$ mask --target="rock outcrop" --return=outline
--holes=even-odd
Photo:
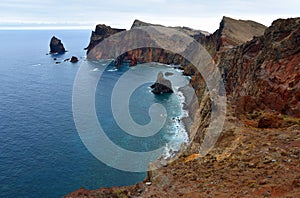
[[[196,40],[202,44],[214,59],[217,59],[220,55],[220,53],[229,49],[233,48],[253,39],[255,37],[262,36],[267,27],[259,23],[253,21],[247,20],[238,20],[227,17],[224,16],[220,24],[219,29],[212,34],[208,35],[204,37],[200,37]],[[190,63],[185,69],[184,73],[187,75],[193,75],[196,73],[193,67]]]
[[[228,103],[232,108],[234,115],[240,119],[259,112],[281,114],[288,116],[300,117],[300,102],[299,98],[300,88],[300,46],[299,42],[300,24],[300,18],[275,20],[270,27],[265,30],[264,34],[233,48],[219,50],[215,54],[214,59],[221,72],[226,90]],[[206,90],[206,85],[201,75],[193,70],[194,74],[191,80],[191,83],[195,90],[200,102],[200,108],[191,108],[194,118],[194,122],[201,123],[198,128],[194,128],[190,131],[192,141],[191,148],[197,148],[201,144],[208,125],[211,113],[210,111],[212,103],[209,99],[209,94]],[[268,116],[268,118],[251,119],[251,126],[266,128],[273,128],[280,125],[279,122],[282,119],[272,116]]]
[[[237,20],[226,17],[224,17],[220,24],[220,28],[214,33],[210,34],[207,32],[199,30],[195,30],[187,27],[168,27],[168,28],[182,32],[190,36],[202,44],[209,52],[214,57],[218,51],[219,52],[241,44],[252,39],[255,36],[261,36],[266,28],[266,27],[258,23],[251,21]],[[116,58],[115,65],[120,66],[124,60],[129,61],[131,66],[138,64],[136,63],[159,62],[165,64],[172,64],[176,65],[187,66],[185,73],[188,75],[194,74],[190,63],[179,54],[175,54],[166,50],[158,48],[141,48],[129,51]],[[99,49],[91,51],[95,46],[106,38],[116,33],[123,31],[123,29],[114,29],[104,25],[97,25],[96,31],[92,33],[90,44],[87,48],[87,55],[88,59],[94,59],[101,58],[107,49]],[[130,30],[144,26],[160,26],[162,25],[148,23],[137,20],[135,20]],[[140,39],[143,40],[143,37],[148,35],[141,34],[138,38],[133,38],[136,40]]]
[[[79,61],[77,57],[73,56],[72,56],[70,60],[71,63],[77,63]]]
[[[236,106],[237,113],[252,113],[256,110],[269,110],[276,111],[282,114],[293,116],[300,117],[300,28],[300,18],[282,20],[281,19],[274,21],[272,25],[265,32],[263,36],[257,37],[233,49],[222,52],[218,58],[217,64],[222,70],[228,94],[234,98]]]
[[[186,34],[196,39],[200,38],[198,37],[203,37],[211,34],[205,31],[199,30],[195,30],[191,28],[183,26],[184,27],[177,26],[175,27],[167,27],[171,29],[177,30]],[[166,27],[158,24],[153,24],[144,22],[136,19],[133,23],[131,27],[131,29],[140,27],[145,26],[157,26]]]
[[[90,50],[94,48],[95,46],[106,38],[112,35],[126,30],[124,29],[122,29],[112,28],[103,24],[100,24],[96,26],[95,31],[92,31],[91,37],[90,38],[90,42],[88,46],[88,47],[85,48],[87,51],[88,58],[92,58],[90,59],[96,58],[91,55],[89,57],[89,54]]]
[[[166,64],[170,64],[186,66],[190,63],[179,54],[175,54],[169,51],[159,48],[155,48],[143,47],[145,48],[135,49],[127,52],[118,57],[113,57],[116,59],[115,64],[119,67],[124,61],[129,61],[131,66],[137,65],[137,63],[158,62]],[[100,34],[93,32],[89,46],[85,49],[88,49],[87,55],[88,59],[94,59],[101,58],[107,49],[97,49],[91,50],[105,38],[118,32],[122,31],[124,30],[116,31],[106,31],[107,26],[103,25],[98,25],[96,32],[110,32],[108,34],[104,33]],[[188,35],[198,40],[200,37],[204,37],[210,33],[198,30],[194,30],[190,28],[186,27],[170,27],[168,28],[183,32]],[[135,20],[131,28],[131,30],[144,26],[162,26],[160,25],[147,23],[137,20]],[[133,40],[142,40],[149,35],[142,33],[139,35],[138,31],[135,32],[134,38],[126,38]]]
[[[50,44],[50,52],[51,54],[56,53],[65,53],[66,51],[63,44],[62,44],[61,40],[57,38],[54,35],[51,39]]]
[[[159,72],[157,78],[156,82],[152,85],[151,84],[152,92],[152,93],[156,94],[173,93],[173,91],[171,81],[165,78],[164,77],[164,76],[162,72]]]
[[[300,94],[299,85],[300,78],[299,69],[300,65],[299,52],[299,18],[294,19],[280,20],[274,21],[272,25],[266,30],[262,36],[256,36],[251,40],[246,41],[241,45],[234,47],[231,46],[238,44],[231,41],[230,47],[225,43],[229,40],[222,41],[222,37],[230,38],[237,37],[228,35],[229,30],[224,31],[223,36],[215,39],[223,42],[215,42],[215,54],[214,58],[219,68],[221,69],[228,95],[233,98],[237,113],[251,113],[256,110],[272,110],[280,113],[300,117],[299,92]],[[200,74],[195,74],[192,81],[193,86],[197,89],[204,86]],[[227,18],[224,18],[220,25],[220,29],[226,27],[238,27],[238,23],[234,25],[230,18],[231,25],[226,25]],[[189,74],[194,74],[191,68],[186,67],[185,72]],[[239,35],[245,31],[239,32],[235,30],[235,35]],[[205,46],[210,50],[210,44]],[[244,36],[244,38],[250,38],[250,36]],[[219,43],[223,43],[220,48]],[[257,26],[254,30],[258,29]]]
[[[217,52],[226,50],[242,44],[253,39],[253,37],[263,35],[266,28],[265,26],[259,23],[253,21],[247,20],[238,20],[227,17],[224,16],[220,24],[220,28],[213,33],[214,34],[209,35],[204,38],[199,38],[198,40],[201,44],[205,46],[212,56],[215,56]]]

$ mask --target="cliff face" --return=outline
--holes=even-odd
[[[222,69],[225,80],[227,92],[233,98],[236,105],[236,109],[237,113],[252,113],[256,110],[272,110],[284,114],[292,116],[300,117],[300,28],[300,17],[295,19],[277,20],[266,30],[263,36],[257,37],[233,49],[222,52],[218,58],[218,66]]]
[[[251,40],[239,45],[226,50],[221,48],[215,54],[214,59],[221,72],[225,85],[228,101],[236,117],[249,117],[250,114],[257,118],[260,112],[278,113],[289,116],[300,117],[300,97],[300,35],[300,18],[279,20],[274,21],[272,25],[266,29],[263,35],[259,37],[255,37]],[[199,124],[199,128],[192,128],[190,132],[192,141],[191,145],[191,149],[195,152],[203,140],[203,137],[206,132],[210,117],[211,102],[203,79],[199,73],[195,73],[192,78],[191,83],[196,90],[200,106],[193,112],[195,125]],[[267,121],[269,126],[278,126],[280,122],[277,118],[273,117]],[[251,125],[256,127],[260,126],[261,120],[252,120]],[[220,25],[220,29],[227,24],[224,18]],[[221,36],[215,40],[222,40]],[[215,43],[216,50],[219,45]],[[186,67],[189,71],[194,69]]]
[[[220,55],[220,53],[224,51],[235,47],[253,39],[253,37],[263,36],[264,32],[267,27],[259,23],[253,21],[245,20],[237,20],[224,16],[220,24],[219,29],[212,34],[207,35],[204,37],[200,37],[196,40],[203,45],[214,59],[217,59]],[[190,75],[194,75],[194,70],[192,65],[188,65],[185,69],[185,74]]]
[[[234,98],[232,102],[237,106],[237,113],[251,113],[256,110],[274,110],[280,113],[300,117],[299,104],[299,69],[300,65],[299,56],[300,47],[299,42],[299,18],[283,20],[277,20],[260,36],[256,36],[251,40],[246,40],[252,36],[243,36],[244,42],[240,39],[238,43],[231,40],[228,44],[228,38],[224,42],[223,37],[230,38],[236,37],[246,31],[241,27],[241,31],[236,30],[233,36],[230,32],[233,30],[228,30],[229,27],[237,27],[242,21],[236,21],[237,23],[233,23],[232,19],[229,20],[229,24],[227,24],[228,18],[222,20],[219,31],[218,30],[206,40],[206,47],[209,49],[215,48],[216,52],[214,58],[223,75],[224,80],[228,96]],[[195,74],[192,80],[193,86],[199,90],[203,85],[202,79],[199,74]],[[253,33],[258,29],[262,29],[260,25],[254,27],[253,22],[249,22],[247,30],[247,32],[251,32],[248,28],[253,26]],[[215,37],[216,32],[220,32],[224,32],[219,37]],[[213,46],[210,42],[214,36],[216,41]],[[241,41],[244,44],[238,45]],[[189,74],[191,72],[185,71]]]
[[[127,52],[118,57],[113,57],[117,60],[115,62],[117,66],[121,65],[124,60],[129,61],[132,67],[138,63],[159,62],[165,64],[171,64],[185,66],[190,63],[179,55],[163,49],[155,48],[144,47],[144,48],[135,49]],[[85,49],[88,49],[87,56],[90,59],[101,58],[106,51],[102,49],[96,49],[92,50],[96,45],[109,36],[124,30],[114,29],[118,31],[110,31],[113,29],[104,25],[98,25],[95,32],[92,33],[91,40],[89,46]],[[194,30],[190,28],[186,27],[168,27],[170,28],[184,33],[196,39],[203,38],[210,33],[198,30]],[[137,20],[135,20],[131,28],[133,30],[139,27],[144,26],[162,26],[160,25],[147,23]],[[139,39],[143,40],[144,34],[138,35],[138,30],[135,32],[138,36],[135,35],[135,40]]]
[[[237,20],[224,16],[220,24],[219,29],[214,32],[213,34],[209,35],[204,38],[199,38],[198,41],[203,44],[213,57],[215,56],[217,52],[223,51],[234,47],[242,44],[253,39],[253,37],[263,35],[266,28],[265,26],[259,23],[253,21],[247,20]]]
[[[223,17],[222,21],[221,21],[219,30],[217,32],[218,36],[217,38],[216,49],[217,51],[221,51],[229,49],[233,47],[244,43],[253,39],[254,36],[262,36],[266,28],[265,26],[256,22],[247,20],[237,20],[227,17]]]
[[[125,31],[125,29],[122,29],[112,28],[103,24],[100,24],[96,26],[95,31],[92,31],[92,32],[89,45],[84,49],[87,49],[87,54],[89,55],[90,50],[94,48],[95,46],[106,38],[110,36],[119,32]],[[88,57],[89,59],[89,56]]]
[[[241,44],[252,39],[253,37],[262,35],[266,27],[258,23],[251,21],[236,20],[227,17],[223,17],[219,29],[215,33],[211,34],[207,32],[199,30],[195,30],[187,27],[167,27],[184,33],[195,39],[203,45],[213,57],[219,52]],[[119,57],[116,58],[116,65],[121,65],[124,60],[129,61],[132,67],[138,63],[157,62],[165,64],[171,64],[184,66],[188,66],[190,63],[179,55],[163,49],[153,48],[146,48],[146,47],[127,52]],[[87,57],[90,59],[101,58],[101,54],[105,53],[103,49],[99,49],[91,51],[95,46],[106,38],[116,33],[123,31],[123,29],[116,29],[103,25],[97,25],[96,30],[92,32],[91,40],[89,45],[87,48]],[[144,26],[162,26],[160,25],[147,23],[137,20],[135,20],[130,30]],[[191,74],[188,70],[187,68],[186,74]],[[135,39],[143,39],[142,34],[140,38]]]

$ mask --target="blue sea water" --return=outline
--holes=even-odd
[[[1,53],[0,66],[0,197],[60,197],[81,187],[92,189],[114,186],[131,185],[145,178],[145,173],[136,173],[121,171],[106,165],[94,157],[83,144],[77,132],[73,118],[72,105],[72,90],[77,71],[82,63],[90,64],[91,72],[96,72],[101,65],[93,62],[86,61],[84,48],[89,43],[90,30],[7,30],[0,32]],[[110,101],[111,92],[118,79],[130,69],[138,75],[142,75],[155,81],[157,73],[169,71],[175,74],[169,77],[174,80],[174,85],[183,83],[187,81],[179,72],[169,67],[153,63],[131,68],[125,65],[118,69],[110,66],[106,69],[99,82],[96,93],[96,109],[99,120],[108,137],[125,149],[137,151],[145,151],[168,145],[166,151],[170,148],[174,150],[179,149],[181,141],[186,141],[186,137],[179,125],[174,122],[174,118],[182,114],[180,101],[176,94],[165,96],[154,96],[149,89],[149,84],[142,85],[135,91],[130,99],[130,112],[134,120],[140,124],[146,124],[149,120],[148,111],[150,104],[159,103],[165,106],[168,113],[167,122],[158,134],[143,141],[138,138],[130,136],[124,133],[113,119]],[[62,55],[45,55],[49,50],[48,44],[53,34],[61,39],[68,52]],[[62,61],[75,55],[81,60],[75,64]],[[62,64],[54,64],[59,60]]]

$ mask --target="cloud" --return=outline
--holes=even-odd
[[[131,1],[111,0],[63,0],[46,0],[42,1],[38,0],[1,0],[0,5],[0,23],[4,24],[13,23],[58,23],[62,24],[67,23],[75,23],[89,25],[92,27],[97,23],[105,23],[109,25],[115,25],[124,28],[129,28],[134,19],[138,18],[149,22],[170,25],[190,26],[194,28],[199,28],[213,32],[217,27],[223,15],[231,16],[236,18],[256,20],[264,24],[269,25],[271,21],[279,17],[288,17],[297,16],[299,12],[300,2],[295,0],[275,1],[267,0],[263,1],[257,0],[248,1],[244,0],[230,0],[224,1],[218,0],[210,1],[188,0],[135,0]]]

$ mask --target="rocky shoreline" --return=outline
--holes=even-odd
[[[203,45],[210,54],[221,72],[226,89],[227,103],[227,111],[223,130],[215,146],[206,156],[200,157],[199,152],[210,121],[211,113],[211,108],[214,104],[207,89],[203,78],[193,65],[188,64],[176,55],[149,49],[142,49],[134,50],[121,58],[130,59],[132,54],[141,56],[133,56],[139,62],[163,60],[162,63],[174,63],[184,66],[184,73],[192,76],[191,85],[196,92],[196,96],[189,104],[187,100],[184,108],[188,109],[193,122],[189,130],[190,142],[186,150],[167,163],[163,163],[160,169],[149,172],[147,178],[134,186],[106,188],[92,191],[80,189],[66,197],[193,197],[300,197],[300,191],[300,60],[300,18],[278,19],[268,28],[253,21],[235,20],[224,16],[218,30],[212,34],[197,37],[197,41]],[[145,56],[150,52],[160,53],[159,57]],[[195,101],[200,104],[195,106]]]
[[[185,87],[181,87],[174,91],[174,93],[179,99],[181,107],[181,111],[182,111],[181,115],[179,117],[173,118],[177,129],[177,133],[182,133],[186,134],[187,137],[186,138],[181,144],[180,148],[177,150],[171,150],[171,152],[167,155],[163,157],[164,160],[171,161],[175,160],[187,147],[187,146],[189,143],[189,138],[190,134],[189,133],[189,129],[191,124],[189,121],[189,111],[191,111],[191,109],[185,107],[185,105],[188,101],[187,99],[188,95],[184,93],[185,92],[181,90]],[[160,157],[158,160],[158,162],[160,158],[161,159]]]

